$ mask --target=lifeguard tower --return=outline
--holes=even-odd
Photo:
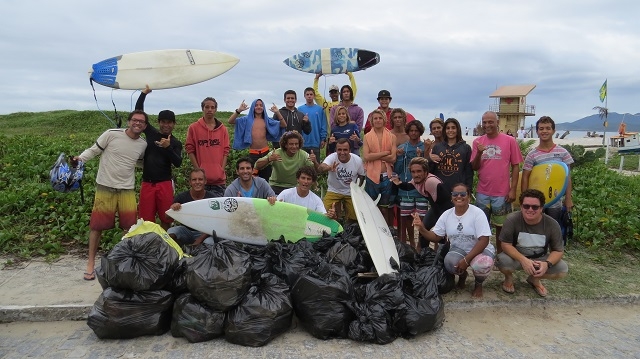
[[[537,86],[529,84],[527,85],[510,85],[502,86],[495,90],[489,97],[495,99],[495,103],[490,106],[489,110],[497,113],[499,121],[500,130],[505,134],[510,133],[515,137],[518,130],[523,127],[528,131],[527,136],[533,138],[532,129],[527,129],[525,125],[525,120],[526,116],[535,116],[535,105],[528,105],[526,101],[526,96]]]

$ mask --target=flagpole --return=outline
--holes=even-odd
[[[606,130],[608,123],[608,79],[605,79],[605,83],[603,84],[604,88],[604,102],[606,111],[605,112],[605,116],[603,125],[604,129],[603,134],[603,140],[602,144],[604,148],[606,141]]]

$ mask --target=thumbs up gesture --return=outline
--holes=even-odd
[[[315,164],[319,163],[318,162],[316,156],[313,151],[312,149],[310,152],[309,159]]]

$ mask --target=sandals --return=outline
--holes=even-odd
[[[90,281],[95,280],[95,270],[91,271],[93,272],[84,272],[83,280],[84,279],[86,281]]]
[[[502,284],[502,290],[507,293],[510,294],[514,294],[515,292],[515,288],[514,283],[506,284],[504,281]]]
[[[547,292],[546,288],[539,282],[538,284],[534,284],[530,277],[528,277],[526,281],[528,283],[529,283],[536,292],[540,297],[546,297],[548,293]]]

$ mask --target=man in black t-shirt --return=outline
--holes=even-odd
[[[204,169],[196,168],[191,171],[189,183],[190,183],[190,190],[182,192],[176,195],[173,204],[169,207],[173,210],[178,212],[181,208],[182,204],[206,198],[216,198],[215,194],[205,190],[206,178]],[[211,235],[204,233],[183,225],[178,225],[168,229],[166,233],[180,244],[185,245],[198,245]]]

